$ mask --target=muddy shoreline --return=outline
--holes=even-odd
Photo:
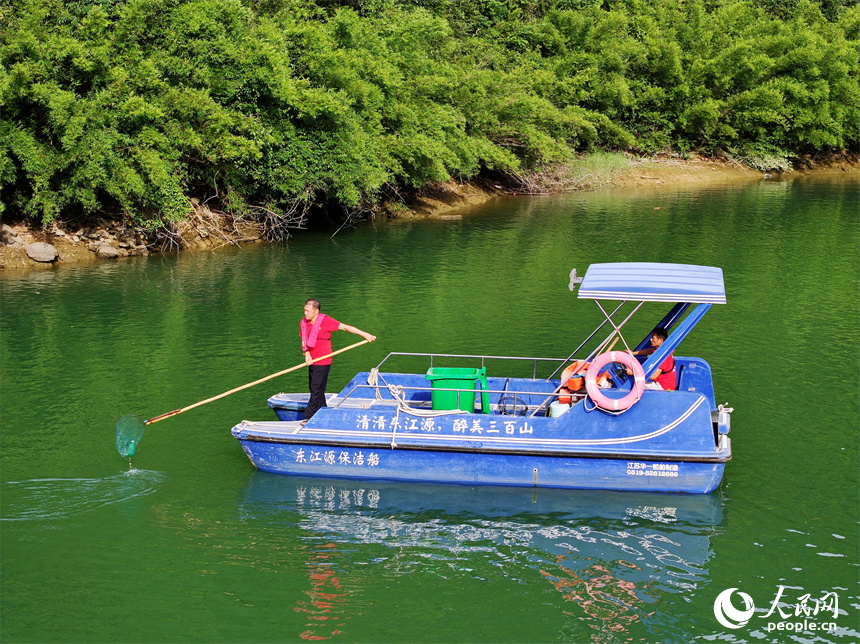
[[[527,194],[546,194],[602,188],[665,187],[768,180],[791,180],[808,176],[860,174],[860,155],[840,155],[821,160],[805,159],[791,172],[773,176],[754,170],[734,161],[701,157],[685,159],[668,157],[631,158],[622,165],[610,168],[589,168],[586,158],[578,174],[569,174],[564,177],[542,176],[528,182],[481,178],[463,183],[453,181],[426,187],[420,191],[403,195],[403,201],[381,207],[374,217],[400,219],[459,218],[458,210],[500,197],[510,197]],[[0,228],[0,274],[32,270],[54,269],[58,266],[167,252],[213,250],[232,244],[261,243],[264,237],[262,229],[247,222],[238,222],[212,212],[204,205],[194,203],[191,219],[179,224],[166,240],[131,229],[116,221],[90,220],[84,225],[63,221],[47,229],[35,228],[25,223],[2,224]],[[37,241],[55,248],[58,256],[53,261],[35,260],[31,257]]]

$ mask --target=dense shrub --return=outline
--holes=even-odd
[[[785,159],[791,153],[849,146],[860,141],[860,92],[858,88],[860,8],[850,2],[789,0],[761,5],[735,0],[593,1],[581,0],[375,0],[313,3],[305,0],[0,0],[0,207],[47,222],[77,211],[112,213],[151,226],[186,216],[189,197],[217,197],[222,206],[240,212],[262,205],[266,212],[285,213],[308,203],[335,203],[349,209],[371,204],[386,187],[472,176],[484,168],[520,173],[563,161],[579,149],[700,150]]]

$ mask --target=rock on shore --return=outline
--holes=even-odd
[[[52,245],[45,242],[33,242],[25,246],[25,250],[28,257],[37,262],[50,263],[56,261],[59,256],[59,251]]]
[[[152,241],[134,231],[124,231],[120,223],[105,221],[90,225],[61,228],[55,225],[47,229],[34,228],[24,223],[0,225],[0,268],[6,269],[50,267],[59,263],[76,263],[91,260],[150,254],[148,244]]]
[[[91,220],[84,224],[56,223],[45,229],[33,227],[26,222],[0,226],[0,269],[38,269],[60,264],[77,263],[96,260],[106,260],[187,249],[215,249],[225,245],[259,241],[263,235],[259,226],[253,222],[238,222],[228,215],[211,211],[193,199],[190,220],[176,223],[170,229],[157,232],[124,226],[121,221]]]

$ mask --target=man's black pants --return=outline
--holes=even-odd
[[[305,421],[309,419],[321,408],[326,406],[325,390],[331,365],[321,365],[313,364],[308,367],[310,398],[304,414]]]

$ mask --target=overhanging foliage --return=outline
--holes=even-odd
[[[531,3],[497,0],[314,3],[306,0],[70,0],[3,0],[0,9],[0,207],[48,223],[75,211],[105,212],[151,226],[186,217],[190,197],[217,196],[224,207],[241,213],[260,205],[268,212],[294,212],[298,204],[331,202],[353,209],[373,202],[386,185],[422,186],[426,182],[473,176],[483,168],[520,172],[565,160],[576,151],[596,147],[608,149],[729,151],[739,155],[777,155],[845,147],[859,142],[860,7],[830,3],[825,7],[797,0],[787,18],[750,2],[695,0]]]

